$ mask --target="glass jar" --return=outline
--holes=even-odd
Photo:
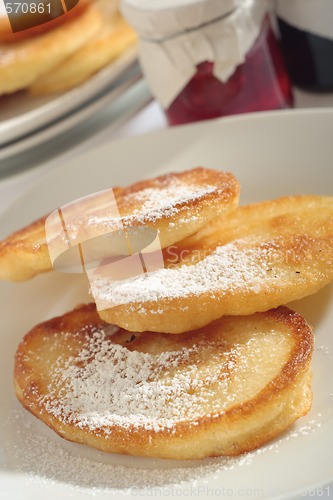
[[[154,7],[149,13],[149,23],[135,14],[137,0],[123,0],[123,11],[128,20],[139,32],[142,68],[155,95],[159,100],[171,125],[179,124],[240,113],[287,108],[292,106],[293,99],[291,86],[278,43],[273,32],[263,0],[218,0],[169,0],[168,8],[165,8],[165,0],[155,0]],[[149,6],[145,3],[145,13],[148,17]]]
[[[291,79],[296,86],[307,91],[320,92],[333,92],[333,0],[288,0],[279,0],[276,5],[282,48]]]

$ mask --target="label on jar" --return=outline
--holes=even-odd
[[[299,29],[317,35],[327,38],[333,39],[333,0],[276,0],[276,12],[279,17],[286,22]]]
[[[176,36],[169,37],[159,41],[147,40],[143,36],[140,40],[140,60],[144,74],[153,92],[164,108],[168,108],[174,100],[196,73],[198,64],[207,61],[214,62],[214,74],[220,81],[225,82],[230,78],[240,64],[244,63],[246,55],[252,47],[260,32],[262,20],[266,10],[266,2],[259,0],[244,0],[242,6],[234,10],[230,15],[202,25],[194,29],[186,31]]]

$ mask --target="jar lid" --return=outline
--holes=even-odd
[[[246,55],[254,43],[260,33],[263,17],[267,11],[267,5],[265,0],[123,0],[123,12],[128,21],[135,27],[139,35],[140,61],[143,72],[151,89],[163,107],[168,108],[175,98],[182,90],[196,73],[198,64],[207,61],[213,62],[213,75],[222,82],[226,82],[231,76],[239,65],[245,62]],[[131,7],[127,10],[129,4],[142,7],[143,16],[137,16],[138,10]],[[232,8],[226,15],[222,13]],[[155,7],[148,10],[150,4]]]
[[[229,14],[238,7],[242,6],[246,0],[122,0],[121,8],[124,15],[128,21],[138,33],[142,37],[157,41],[177,34],[190,29],[193,29]]]

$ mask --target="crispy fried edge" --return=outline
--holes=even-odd
[[[285,307],[280,307],[270,311],[253,315],[255,317],[264,316],[269,320],[282,325],[293,335],[295,342],[287,362],[277,376],[253,399],[213,417],[207,416],[196,420],[197,425],[189,427],[186,422],[177,424],[174,429],[158,432],[156,441],[149,442],[150,431],[132,428],[124,442],[123,430],[112,427],[112,442],[106,433],[101,432],[101,436],[96,436],[83,429],[74,428],[74,433],[71,432],[73,425],[61,423],[53,415],[46,416],[38,400],[38,386],[33,380],[33,374],[18,346],[15,358],[14,378],[17,397],[27,409],[65,439],[92,446],[103,451],[161,458],[186,459],[202,458],[206,456],[227,455],[235,456],[254,449],[271,440],[290,426],[295,420],[309,411],[312,402],[310,365],[313,348],[313,337],[311,329],[305,320],[298,314]],[[33,337],[40,332],[52,335],[58,331],[60,322],[63,328],[68,320],[72,320],[73,316],[82,314],[91,316],[90,324],[100,324],[93,303],[76,309],[65,315],[40,324],[31,330],[22,341],[27,346]],[[223,450],[216,446],[207,453],[193,452],[193,443],[212,440],[216,443],[216,433],[221,432],[235,432],[234,439],[229,447]],[[275,414],[275,418],[266,420],[265,425],[259,429],[255,428],[257,417],[262,412]],[[253,430],[245,439],[237,441],[237,430],[242,425]],[[302,405],[296,410],[293,405],[299,398],[299,391],[303,396]],[[281,412],[276,416],[276,408],[281,404],[287,415]],[[223,317],[219,322],[225,322]],[[165,449],[162,453],[159,448]]]
[[[45,222],[48,216],[44,216],[31,224],[15,232],[0,242],[0,279],[19,282],[30,279],[40,273],[51,271],[52,267],[49,255],[45,232]],[[138,192],[159,182],[175,177],[182,179],[192,173],[197,177],[204,173],[213,177],[220,182],[220,186],[223,190],[222,196],[215,193],[208,193],[205,197],[187,201],[176,205],[178,212],[175,222],[183,217],[185,212],[194,213],[200,209],[204,212],[204,207],[210,204],[217,205],[224,201],[227,209],[235,209],[238,202],[240,186],[233,174],[200,167],[178,173],[170,173],[151,179],[135,183],[125,188],[115,187],[113,189],[117,198]],[[171,219],[158,219],[154,223],[148,219],[139,222],[131,219],[131,227],[145,225],[158,230],[160,234],[160,241],[162,248],[172,243],[165,241],[161,231],[166,232]],[[37,231],[38,238],[43,242],[35,246],[29,239],[29,234],[33,231]],[[199,229],[195,227],[187,235]],[[204,213],[202,223],[206,223]],[[212,211],[210,207],[206,214]],[[210,215],[210,220],[215,214]],[[177,241],[177,234],[174,239]]]

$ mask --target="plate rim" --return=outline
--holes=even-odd
[[[89,79],[77,86],[69,90],[59,94],[50,94],[47,102],[31,110],[6,120],[0,120],[0,150],[7,145],[20,141],[21,138],[36,131],[41,127],[49,125],[58,120],[98,96],[98,94],[104,91],[113,84],[137,62],[138,54],[138,48],[135,46],[129,48],[114,61],[89,78]],[[29,98],[29,94],[26,94],[25,98]]]

